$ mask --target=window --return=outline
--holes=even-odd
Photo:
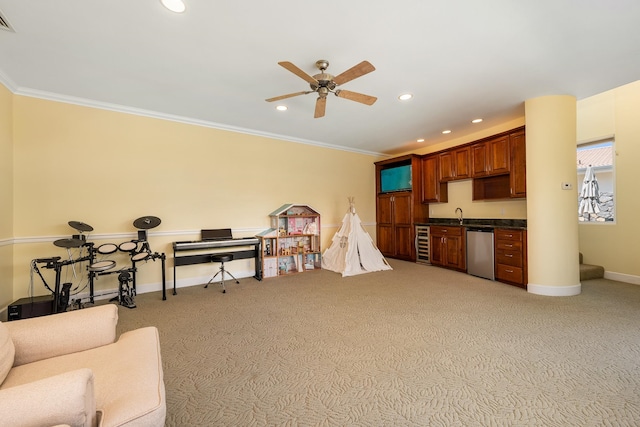
[[[578,203],[578,220],[582,223],[586,222],[597,223],[613,222],[615,218],[614,161],[614,140],[606,140],[581,144],[577,146]]]

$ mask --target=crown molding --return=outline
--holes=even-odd
[[[16,84],[6,75],[2,69],[0,69],[0,83],[4,85],[8,90],[15,94],[18,88]]]
[[[41,99],[76,105],[122,113],[181,123],[191,125],[216,129],[279,140],[320,147],[324,148],[361,154],[377,157],[385,156],[386,154],[364,150],[361,150],[310,140],[239,127],[208,121],[143,109],[98,101],[21,87],[16,87],[15,83],[11,82],[9,78],[3,75],[11,83],[6,85],[13,93],[17,95]],[[2,81],[3,74],[0,69],[0,81]]]

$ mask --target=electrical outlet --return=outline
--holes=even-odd
[[[562,190],[571,190],[572,188],[572,184],[567,182],[562,182],[561,187]]]

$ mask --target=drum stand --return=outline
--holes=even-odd
[[[120,304],[128,308],[135,308],[136,282],[136,262],[160,259],[162,263],[162,299],[166,300],[165,254],[151,251],[147,238],[147,229],[153,228],[159,225],[161,221],[156,217],[141,217],[134,221],[134,225],[138,229],[138,240],[134,243],[142,243],[140,250],[132,251],[132,268],[110,271],[105,271],[114,266],[115,262],[111,261],[112,265],[96,265],[106,263],[106,260],[96,264],[96,254],[100,248],[95,248],[93,242],[87,242],[87,238],[83,233],[93,231],[93,227],[78,221],[69,221],[69,225],[80,233],[69,239],[60,239],[55,241],[54,245],[67,250],[68,259],[62,261],[60,256],[33,260],[32,265],[37,273],[41,278],[46,288],[54,294],[53,313],[67,310],[71,297],[71,283],[61,283],[62,267],[71,265],[73,272],[73,277],[77,278],[75,264],[88,261],[89,291],[89,303],[94,304],[94,281],[98,276],[119,273],[118,279],[119,283],[118,296],[110,301],[118,300]],[[43,263],[45,268],[55,270],[55,284],[51,290],[37,267],[37,263]],[[81,256],[85,247],[88,255],[73,259],[71,248],[79,248]],[[78,308],[82,308],[80,298],[72,303],[78,304]]]
[[[166,286],[165,263],[166,257],[165,253],[152,252],[147,239],[147,229],[155,227],[160,223],[160,219],[156,217],[142,217],[133,222],[135,227],[142,228],[138,230],[138,240],[134,241],[137,243],[141,243],[140,249],[133,253],[131,258],[133,270],[132,284],[134,292],[136,289],[136,262],[146,261],[150,259],[154,261],[159,258],[162,262],[162,299],[166,301]]]
[[[73,265],[76,263],[93,260],[93,243],[85,243],[81,245],[89,246],[89,251],[90,255],[73,260],[72,258],[64,261],[59,261],[59,259],[48,262],[45,268],[53,268],[55,271],[55,285],[53,294],[54,298],[54,306],[53,313],[57,313],[60,311],[65,311],[69,301],[71,283],[67,283],[61,284],[61,279],[62,267],[68,265]],[[91,281],[90,294],[91,303],[93,303],[93,284]],[[75,268],[74,270],[74,276],[75,274]]]
[[[132,280],[129,270],[122,270],[118,276],[119,284],[119,293],[117,298],[119,302],[119,304],[128,308],[137,308],[134,300],[135,294],[135,288],[128,285]]]
[[[61,279],[62,267],[68,265],[72,265],[78,262],[88,261],[91,257],[87,256],[74,260],[73,259],[64,261],[54,260],[47,262],[45,268],[50,268],[55,270],[55,284],[53,292],[54,300],[54,308],[53,312],[57,313],[65,310],[69,302],[70,296],[70,289],[72,285],[71,283],[61,283]],[[93,303],[93,289],[91,286],[90,297]]]
[[[74,278],[77,279],[75,264],[86,261],[93,263],[95,255],[94,250],[94,243],[86,241],[85,232],[93,231],[93,227],[82,222],[76,221],[69,221],[68,224],[80,233],[76,235],[72,235],[71,239],[61,239],[54,241],[54,245],[66,249],[68,255],[68,259],[64,261],[60,261],[60,257],[38,260],[35,261],[46,262],[45,268],[55,269],[55,284],[53,292],[54,301],[53,314],[62,311],[66,311],[71,295],[71,283],[67,283],[61,284],[61,275],[63,266],[71,265]],[[80,255],[82,255],[82,248],[88,247],[88,255],[80,257],[74,260],[71,253],[71,248],[80,248]],[[94,303],[94,291],[92,277],[90,274],[90,302]],[[76,301],[79,309],[81,307],[80,298]],[[44,280],[43,276],[38,272],[39,276]],[[45,283],[46,287],[51,290]]]
[[[149,259],[156,261],[156,259],[160,259],[162,263],[161,269],[162,273],[162,300],[166,300],[166,284],[165,265],[166,257],[165,253],[161,253],[155,252],[154,253],[148,252],[148,256],[142,260],[132,260],[133,271],[132,284],[134,291],[136,288],[136,272],[137,270],[136,263],[142,261],[146,261]]]

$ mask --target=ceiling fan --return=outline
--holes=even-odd
[[[377,99],[376,97],[341,89],[337,89],[338,86],[369,73],[376,69],[369,61],[364,61],[336,76],[326,73],[329,63],[327,60],[318,60],[315,64],[321,73],[311,76],[289,61],[278,62],[279,65],[301,78],[309,83],[311,90],[298,92],[279,96],[265,100],[271,102],[315,92],[319,94],[316,102],[314,118],[319,118],[325,116],[326,98],[329,93],[332,93],[339,97],[369,105],[373,105]]]

